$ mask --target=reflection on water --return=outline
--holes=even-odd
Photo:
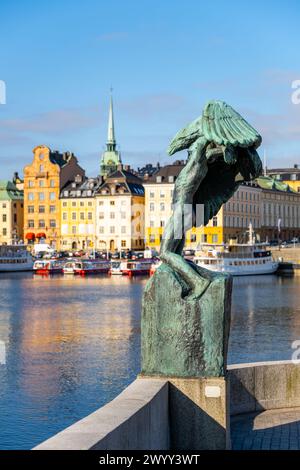
[[[231,330],[229,356],[229,362],[236,363],[269,360],[291,359],[292,351],[291,345],[294,340],[300,339],[300,277],[288,278],[267,275],[269,276],[245,277],[234,278]]]
[[[139,368],[140,330],[140,304],[141,294],[145,280],[133,280],[126,278],[91,277],[86,279],[78,277],[32,278],[31,274],[14,274],[0,278],[0,339],[6,343],[6,365],[0,365],[0,419],[2,423],[0,434],[0,448],[29,448],[70,424],[91,412],[112,398],[134,379]]]
[[[142,291],[147,279],[132,279],[121,277],[65,277],[43,278],[21,273],[0,275],[0,343],[5,345],[5,365],[0,360],[0,448],[30,448],[79,419],[85,416],[114,397],[137,376],[140,366],[140,304]],[[300,278],[287,279],[274,276],[234,278],[231,336],[230,340],[229,363],[246,362],[273,359],[289,359],[292,353],[291,342],[300,338],[300,319],[298,303]]]

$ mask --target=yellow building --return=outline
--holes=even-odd
[[[84,176],[84,170],[78,165],[76,157],[71,152],[60,153],[56,151],[52,152],[48,147],[41,145],[33,149],[33,159],[32,163],[24,167],[24,236],[26,241],[31,244],[42,239],[58,250],[60,243],[61,232],[60,202],[59,198],[61,190],[64,186],[74,179],[77,174]]]
[[[101,182],[101,178],[85,178],[78,174],[72,182],[63,188],[60,195],[61,217],[61,249],[66,250],[92,250],[95,246],[95,194]]]
[[[4,180],[0,180],[0,244],[11,244],[23,241],[23,191],[19,190],[13,182]]]

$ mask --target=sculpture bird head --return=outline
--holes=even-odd
[[[243,181],[251,181],[260,175],[262,171],[262,163],[256,150],[261,143],[262,139],[258,132],[236,111],[229,105],[222,101],[212,100],[207,103],[200,117],[178,132],[170,144],[168,150],[170,156],[178,151],[189,148],[201,138],[205,138],[207,142],[206,150],[207,170],[202,181],[199,181],[199,186],[193,200],[193,204],[204,204],[205,210],[204,224],[218,212],[222,204],[228,200]]]

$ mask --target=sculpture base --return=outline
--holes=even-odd
[[[168,397],[169,405],[169,420],[170,450],[221,450],[230,449],[230,427],[229,404],[229,386],[227,377],[213,378],[184,378],[168,377],[169,385]],[[141,374],[139,378],[148,379],[154,379]]]
[[[211,281],[203,295],[196,299],[189,297],[189,288],[179,274],[167,265],[163,263],[148,282],[145,288],[143,296],[141,333],[142,374],[172,377],[222,377],[225,373],[230,321],[230,314],[232,281],[230,276],[207,271],[206,277]],[[194,270],[200,274],[197,266],[193,265]]]

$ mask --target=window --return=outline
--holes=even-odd
[[[115,213],[114,212],[110,212],[110,219],[115,219]]]
[[[55,180],[51,179],[50,182],[50,187],[53,188],[55,187]]]
[[[155,209],[155,207],[154,203],[150,203],[150,210],[152,213]]]
[[[55,200],[55,193],[54,192],[50,192],[49,197],[51,201]]]
[[[67,220],[67,212],[63,212],[62,216],[63,220]]]
[[[34,181],[30,180],[28,182],[28,187],[30,188],[34,187]]]
[[[56,211],[56,207],[54,205],[50,205],[49,209],[50,213],[54,213]]]
[[[196,234],[192,233],[191,233],[190,237],[190,241],[192,242],[196,242]]]
[[[99,201],[98,204],[99,206],[103,206],[104,205],[104,201]]]
[[[80,220],[84,220],[84,212],[80,212]]]
[[[39,192],[38,195],[38,197],[40,201],[44,201],[45,199],[45,194],[43,192]]]
[[[126,219],[126,212],[122,211],[121,212],[121,219]]]
[[[76,226],[72,226],[72,233],[73,235],[76,234]]]
[[[42,218],[42,220],[39,220],[39,228],[45,228],[45,222]]]
[[[92,212],[88,212],[88,220],[92,220]]]
[[[150,243],[155,243],[155,235],[150,235],[149,239]]]
[[[80,201],[80,206],[83,207],[84,205],[84,201]]]
[[[154,191],[150,191],[149,197],[152,198],[156,197],[155,196],[155,195]]]
[[[150,220],[150,226],[152,229],[155,225],[154,224],[154,220]]]
[[[203,243],[207,243],[207,234],[202,234],[201,237],[201,242]]]
[[[63,203],[63,207],[67,207],[67,202],[65,200]]]
[[[215,215],[213,218],[213,225],[215,228],[218,224],[217,221],[218,223],[217,218]]]
[[[122,248],[126,248],[126,240],[121,240],[121,246]]]
[[[122,206],[126,206],[127,202],[126,200],[122,200],[121,203]]]
[[[104,212],[99,212],[99,219],[104,219]]]
[[[121,232],[122,234],[126,234],[126,226],[121,226]]]
[[[72,201],[72,207],[76,207],[76,201]]]
[[[45,181],[43,180],[39,180],[39,187],[44,187],[45,185]]]
[[[30,192],[28,194],[28,199],[29,201],[33,201],[34,199],[34,193]]]
[[[7,229],[5,228],[3,228],[2,231],[3,236],[6,236],[7,234]]]
[[[8,215],[4,214],[2,216],[2,222],[6,222],[7,220],[7,216]]]
[[[72,212],[72,220],[76,220],[76,212]]]
[[[68,197],[69,192],[67,191],[68,190],[64,191],[64,196],[67,197]]]
[[[27,212],[30,213],[34,213],[34,206],[30,205],[27,207]]]
[[[44,165],[42,164],[40,164],[39,169],[40,172],[44,172]]]
[[[40,213],[45,213],[45,206],[39,206],[38,211]]]
[[[28,227],[30,228],[34,228],[34,220],[28,220]]]
[[[114,226],[110,226],[110,233],[113,234],[115,233],[115,227]]]
[[[102,234],[104,233],[104,226],[99,226],[99,233]]]
[[[115,201],[110,201],[110,205],[114,206],[115,205]]]
[[[160,203],[160,211],[165,211],[165,203]]]
[[[88,201],[88,206],[91,207],[92,205],[92,201]]]
[[[218,234],[213,234],[212,237],[212,243],[218,243]]]
[[[55,228],[56,226],[56,220],[54,219],[50,219],[50,226],[51,228]]]
[[[165,227],[165,222],[166,221],[162,220],[160,222],[160,227]]]
[[[160,193],[160,198],[165,198],[165,192],[161,190]]]

